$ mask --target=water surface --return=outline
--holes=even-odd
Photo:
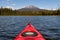
[[[60,16],[0,16],[0,40],[13,40],[18,34],[19,33],[23,30],[21,29],[24,29],[29,22],[33,24],[39,32],[41,32],[46,39],[47,40],[60,40]]]

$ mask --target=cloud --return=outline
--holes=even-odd
[[[17,4],[12,4],[10,5],[15,6]]]
[[[4,1],[9,2],[11,0],[6,0]]]
[[[11,0],[6,0],[7,2]]]
[[[9,8],[14,10],[14,7],[12,6],[7,6],[4,8]]]
[[[6,6],[6,8],[12,8],[13,10],[13,7],[11,6]]]
[[[56,10],[56,8],[50,8],[40,7],[42,9],[52,10]]]

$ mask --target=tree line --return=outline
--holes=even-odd
[[[36,15],[60,15],[60,9],[54,10],[46,10],[42,9],[44,10],[32,11],[23,11],[13,10],[10,8],[0,8],[0,15],[33,15],[31,16]]]

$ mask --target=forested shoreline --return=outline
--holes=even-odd
[[[35,15],[39,16],[42,15],[60,15],[60,9],[54,10],[44,10],[46,9],[35,11],[22,11],[14,10],[10,8],[0,8],[0,16],[4,16],[15,15],[13,16],[18,15],[16,16],[20,15],[18,16],[24,15],[24,16],[26,15],[31,16],[29,15],[35,16]]]

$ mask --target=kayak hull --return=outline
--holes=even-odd
[[[20,33],[19,33],[15,39],[13,40],[45,40],[45,39],[41,33],[37,31],[37,28],[36,30],[32,24],[28,24],[24,30]],[[33,37],[34,36],[25,36],[27,37],[23,36],[22,35],[23,32],[28,32],[26,31],[35,32],[37,33],[37,35]]]

